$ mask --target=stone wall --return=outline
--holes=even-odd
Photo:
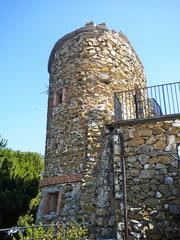
[[[119,231],[119,236],[122,236],[123,222],[123,188],[120,154],[121,154],[120,145],[119,134],[123,134],[124,139],[125,153],[126,174],[128,211],[129,227],[131,239],[152,239],[157,240],[176,239],[180,239],[180,161],[177,154],[177,143],[180,143],[180,119],[167,121],[151,122],[136,124],[127,124],[119,128],[115,128],[113,133],[114,157],[115,185],[116,218]]]
[[[122,168],[120,160],[121,154],[119,134],[123,134],[125,150],[125,160],[127,176],[127,186],[129,230],[132,239],[176,239],[170,237],[178,234],[179,223],[177,220],[180,212],[179,169],[176,147],[180,141],[179,120],[152,122],[135,124],[127,122],[119,128],[111,123],[107,129],[107,124],[113,122],[114,118],[113,99],[113,92],[138,89],[146,86],[146,82],[143,67],[138,57],[128,40],[122,33],[107,29],[106,24],[100,24],[96,26],[92,23],[88,23],[83,27],[63,37],[55,44],[49,59],[48,70],[50,75],[49,88],[45,161],[45,172],[41,183],[42,195],[37,215],[37,222],[68,221],[75,220],[88,222],[91,226],[89,239],[123,239],[123,214]],[[126,113],[132,104],[128,103],[130,105],[124,106]]]
[[[80,219],[90,222],[93,227],[98,232],[96,236],[113,237],[115,230],[115,210],[112,196],[114,192],[112,149],[112,142],[109,137],[105,124],[112,121],[114,117],[113,104],[113,91],[127,90],[146,86],[146,82],[143,67],[137,55],[128,40],[121,32],[117,32],[113,30],[108,30],[105,24],[100,24],[96,26],[92,23],[88,23],[83,27],[61,38],[55,45],[50,56],[48,68],[50,76],[49,88],[48,111],[47,130],[45,160],[45,171],[41,185],[42,189],[42,197],[37,216],[37,221],[58,221],[62,219],[69,220],[73,218]],[[47,206],[46,195],[55,192],[61,192],[61,210],[56,211],[56,215],[42,211]],[[66,207],[62,204],[66,201]]]
[[[86,158],[92,147],[91,145],[96,143],[97,153],[100,146],[101,133],[103,129],[104,122],[112,120],[114,116],[113,105],[113,92],[123,90],[134,89],[135,85],[141,87],[146,85],[143,68],[133,49],[126,38],[123,34],[108,30],[105,25],[99,25],[95,26],[91,23],[67,35],[58,41],[52,51],[49,62],[50,83],[49,88],[48,122],[47,127],[46,156],[46,165],[45,176],[70,173],[76,173],[84,170],[84,162],[81,160]],[[53,102],[54,94],[63,90],[66,89],[65,98],[62,102],[53,107]]]

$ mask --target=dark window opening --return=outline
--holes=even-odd
[[[56,105],[63,102],[63,90],[62,89],[57,92],[56,93]]]
[[[63,99],[63,95],[61,90],[60,92],[55,93],[57,94],[57,104],[62,103]]]
[[[61,89],[60,91],[58,91],[54,92],[53,97],[53,105],[54,107],[61,103],[62,103],[63,99],[63,94]]]
[[[56,214],[57,210],[58,196],[58,192],[54,192],[56,193],[50,193],[49,196],[50,194],[49,209],[49,214]]]
[[[59,192],[49,192],[46,194],[46,198],[44,208],[44,214],[47,215],[54,215],[59,214],[60,210],[61,196],[63,195]]]
[[[54,92],[52,101],[53,103],[53,105],[54,107],[63,102],[67,100],[67,94],[68,88],[66,85],[65,87],[58,90]]]

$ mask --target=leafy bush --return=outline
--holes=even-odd
[[[40,192],[38,192],[38,194],[33,198],[31,200],[29,204],[29,208],[25,214],[20,216],[17,223],[17,226],[27,226],[31,225],[35,222],[35,218],[36,216],[37,210],[40,200]]]
[[[26,233],[22,232],[19,232],[18,237],[19,240],[28,240],[32,239],[35,240],[39,239],[46,240],[55,240],[53,239],[60,240],[83,240],[87,239],[88,235],[88,230],[86,226],[80,225],[76,223],[73,223],[69,225],[51,225],[51,226],[47,228],[46,226],[41,225],[37,227],[33,226],[27,228]],[[13,240],[17,239],[18,238],[13,238]]]

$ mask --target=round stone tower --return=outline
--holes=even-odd
[[[109,30],[104,23],[95,26],[91,21],[83,27],[72,32],[61,38],[55,45],[50,55],[48,66],[48,70],[50,75],[49,88],[47,131],[46,141],[45,162],[45,170],[42,182],[41,181],[42,196],[37,216],[37,221],[47,222],[65,220],[69,221],[73,219],[78,220],[83,220],[88,222],[97,229],[97,234],[106,236],[113,237],[115,226],[114,211],[115,213],[114,198],[113,156],[110,138],[107,137],[108,131],[106,124],[114,120],[113,92],[132,89],[136,86],[144,87],[146,84],[143,67],[138,57],[125,35],[120,32]]]

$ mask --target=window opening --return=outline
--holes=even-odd
[[[57,105],[62,103],[63,102],[67,99],[67,93],[68,87],[66,86],[62,89],[60,89],[54,92],[53,97],[53,105],[54,107],[57,106]]]
[[[49,210],[49,214],[56,214],[57,209],[58,197],[58,192],[54,192],[56,193],[49,193],[50,195]]]
[[[44,209],[44,214],[47,215],[52,215],[59,214],[60,210],[61,199],[62,195],[60,192],[48,192],[46,196],[46,199]]]

